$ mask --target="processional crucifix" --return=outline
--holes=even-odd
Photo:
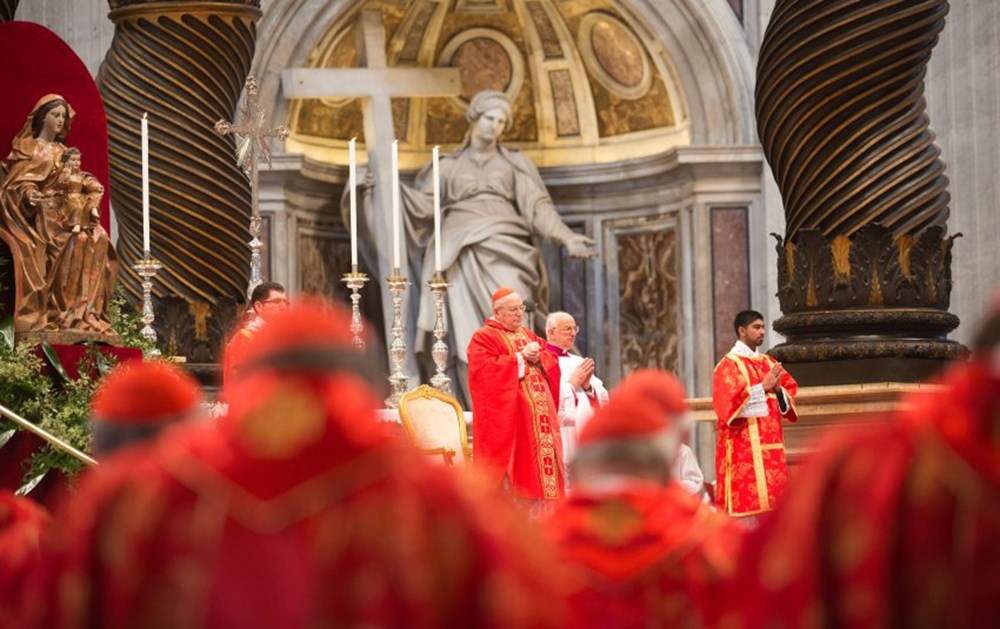
[[[258,106],[257,99],[258,87],[255,78],[251,74],[245,81],[245,95],[241,105],[239,122],[235,125],[220,119],[215,125],[216,132],[223,136],[236,133],[241,138],[237,144],[236,150],[237,164],[249,178],[251,190],[251,214],[250,230],[251,240],[249,244],[251,251],[250,280],[247,290],[247,305],[249,309],[252,291],[262,283],[261,268],[261,220],[259,204],[258,160],[263,159],[270,167],[270,150],[267,143],[268,139],[274,137],[283,142],[289,135],[289,130],[283,125],[270,129],[265,126],[265,112]]]
[[[461,80],[458,68],[391,68],[387,66],[385,34],[380,11],[369,9],[361,12],[357,27],[360,68],[334,69],[293,68],[282,71],[282,89],[286,99],[363,97],[364,139],[369,158],[369,168],[375,180],[373,195],[374,212],[371,234],[390,234],[391,210],[387,195],[392,188],[391,147],[395,135],[391,102],[391,97],[426,97],[457,96],[461,94]],[[378,274],[390,280],[394,270],[389,247],[377,247]],[[384,308],[385,328],[390,331],[399,324],[391,309]],[[408,374],[417,373],[415,358],[410,354],[405,357]],[[401,263],[404,269],[408,265],[406,248],[402,248]],[[389,303],[390,296],[383,292],[383,303]]]

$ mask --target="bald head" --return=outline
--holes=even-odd
[[[546,321],[546,336],[549,343],[564,350],[568,350],[573,347],[578,331],[579,331],[574,318],[570,314],[560,311],[550,313]]]

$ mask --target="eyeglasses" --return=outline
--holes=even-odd
[[[265,300],[259,303],[267,304],[272,304],[289,305],[290,301],[286,298],[274,298]]]
[[[499,309],[511,312],[516,312],[520,311],[521,312],[525,311],[525,307],[523,304],[516,306],[502,307]]]

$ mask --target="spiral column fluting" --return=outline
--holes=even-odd
[[[20,0],[0,0],[0,23],[13,21]]]
[[[227,316],[215,311],[226,303],[231,310],[242,300],[249,276],[248,224],[251,212],[251,196],[246,177],[234,160],[234,139],[221,137],[213,129],[217,120],[232,119],[252,61],[256,36],[255,25],[261,14],[258,0],[172,1],[110,0],[110,17],[115,25],[115,37],[97,77],[108,117],[111,178],[111,198],[119,225],[118,254],[122,262],[121,280],[134,304],[142,297],[141,281],[132,266],[142,258],[141,160],[139,119],[148,112],[151,252],[164,265],[152,289],[161,309],[166,301],[198,318],[194,336],[158,329],[158,333],[169,351],[187,355],[194,351],[204,361],[222,345],[222,338],[207,338],[222,331],[224,324],[206,325],[203,320]],[[179,322],[188,314],[157,316],[157,327]]]
[[[778,237],[778,295],[784,315],[774,325],[788,340],[771,352],[784,362],[882,361],[902,358],[933,361],[951,358],[965,349],[945,337],[959,322],[948,311],[951,286],[950,257],[954,237],[946,234],[949,198],[945,168],[925,111],[924,78],[931,53],[945,24],[948,0],[778,0],[765,34],[758,63],[756,105],[758,129],[764,151],[782,195],[786,220],[786,234]],[[853,378],[860,373],[855,367],[847,368]]]

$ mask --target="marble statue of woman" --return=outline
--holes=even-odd
[[[462,147],[440,159],[440,181],[442,213],[442,268],[450,287],[447,294],[448,324],[448,347],[457,360],[456,371],[462,386],[456,392],[464,392],[467,367],[466,348],[473,333],[492,314],[491,295],[498,287],[507,286],[537,301],[536,317],[545,318],[548,308],[548,286],[538,241],[541,237],[560,244],[574,257],[594,257],[593,240],[572,231],[559,216],[535,166],[521,153],[498,142],[511,117],[511,103],[503,93],[489,90],[476,93],[465,114],[471,126]],[[418,173],[413,190],[404,187],[408,229],[417,249],[422,291],[417,322],[416,352],[429,353],[434,320],[434,302],[426,285],[435,273],[433,229],[432,174],[429,164]]]
[[[40,99],[31,112],[23,128],[14,139],[0,175],[0,237],[9,248],[13,257],[14,299],[14,328],[17,335],[72,332],[68,335],[48,337],[58,343],[87,339],[106,340],[113,335],[107,313],[117,270],[116,258],[108,236],[93,215],[104,189],[90,174],[79,170],[79,152],[66,146],[65,141],[75,113],[67,101],[58,95],[51,94]],[[82,213],[90,216],[84,229]]]

